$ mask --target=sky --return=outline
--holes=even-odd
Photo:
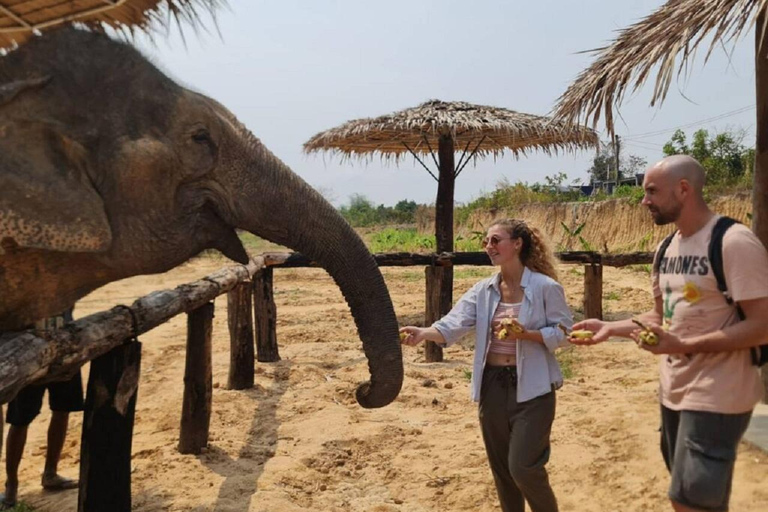
[[[344,161],[329,154],[304,154],[301,145],[314,135],[353,119],[375,117],[417,105],[429,99],[463,101],[545,116],[578,74],[595,59],[592,54],[578,53],[606,45],[620,30],[647,15],[665,2],[660,0],[539,0],[532,2],[501,0],[390,0],[383,2],[351,0],[229,0],[228,7],[217,11],[216,23],[203,16],[208,30],[197,34],[187,27],[153,39],[139,36],[134,43],[161,69],[184,86],[214,98],[231,110],[270,150],[338,207],[358,193],[376,204],[391,206],[404,199],[429,204],[435,201],[437,182],[411,157],[396,165],[378,160]],[[624,141],[623,154],[635,154],[652,163],[663,157],[662,146],[679,126],[690,136],[700,127],[709,131],[746,130],[745,146],[755,146],[754,35],[750,32],[734,45],[719,46],[705,66],[701,49],[689,72],[673,83],[662,107],[650,107],[652,79],[635,95],[628,94],[619,111],[616,132]],[[535,152],[516,160],[511,154],[470,163],[457,179],[455,200],[462,204],[494,190],[500,181],[536,183],[563,171],[571,182],[586,181],[594,150],[550,156]]]

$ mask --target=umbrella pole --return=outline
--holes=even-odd
[[[454,141],[450,134],[442,134],[438,143],[438,154],[439,176],[436,203],[435,233],[436,239],[436,253],[453,252],[453,212],[455,175],[454,152]],[[426,268],[426,302],[425,325],[430,325],[449,312],[452,306],[453,268],[449,266],[443,267],[431,266]],[[433,342],[428,342],[425,346],[425,358],[427,362],[439,362],[443,360],[443,350]]]
[[[768,29],[765,25],[766,21],[766,10],[763,10],[758,16],[755,28],[755,65],[756,87],[756,135],[753,196],[753,215],[752,228],[764,245],[768,248]],[[762,368],[762,376],[764,387],[768,392],[768,366]]]

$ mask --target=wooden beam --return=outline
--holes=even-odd
[[[463,265],[478,266],[490,266],[491,262],[485,252],[449,252],[438,254],[425,254],[401,252],[397,253],[378,253],[373,256],[379,267],[390,266],[419,266],[424,265],[447,266]],[[649,264],[653,262],[653,252],[638,252],[623,254],[603,254],[583,251],[558,252],[554,255],[563,263],[584,264],[599,263],[605,266],[618,267],[641,264]],[[286,253],[266,253],[262,254],[266,266],[279,268],[318,267],[319,265],[300,253]]]
[[[207,446],[209,431],[212,400],[212,327],[214,312],[214,306],[212,302],[204,305],[188,314],[187,331],[187,343],[183,401],[178,449],[181,454],[198,454]]]
[[[602,320],[603,316],[602,305],[602,265],[596,264],[584,265],[585,276],[584,274],[584,286],[583,309],[585,318],[596,318]]]
[[[450,285],[453,281],[453,267],[445,267],[427,266],[425,269],[425,278],[426,282],[425,293],[425,314],[424,325],[429,326],[436,321],[444,316],[452,308],[452,290],[449,289],[449,294],[441,292],[447,288],[446,283]],[[425,343],[425,360],[428,362],[439,362],[443,361],[443,351],[441,347],[433,342],[429,341]]]
[[[5,31],[19,31],[19,28],[23,28],[28,30],[32,30],[33,26],[19,15],[12,11],[7,7],[0,5],[0,13],[4,14],[18,23],[19,23],[20,27],[8,27]]]
[[[758,15],[755,27],[755,70],[756,92],[756,133],[755,156],[752,199],[753,205],[752,229],[765,246],[768,247],[768,124],[768,51],[768,15],[765,8]],[[768,392],[768,365],[761,369],[764,388]],[[768,403],[768,393],[763,399]]]
[[[277,314],[273,291],[273,269],[268,267],[255,273],[253,277],[253,301],[256,336],[256,359],[260,362],[276,362],[280,360],[276,335],[276,318]]]
[[[227,388],[236,390],[253,388],[254,383],[255,364],[254,351],[254,327],[252,313],[252,282],[245,281],[228,292],[227,310],[230,339],[230,364]]]
[[[82,430],[78,503],[78,512],[131,512],[131,456],[133,428],[140,371],[141,345],[138,341],[117,346],[93,361],[90,368]]]

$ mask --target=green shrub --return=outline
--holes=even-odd
[[[644,196],[644,190],[641,186],[624,185],[620,185],[614,189],[613,194],[613,198],[628,198],[632,200],[633,204],[640,204]]]
[[[386,228],[382,230],[372,233],[369,240],[369,248],[373,253],[388,252],[434,252],[436,244],[434,235],[420,235],[415,228],[400,229],[396,228]]]

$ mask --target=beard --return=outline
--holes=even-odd
[[[675,205],[669,209],[663,210],[656,207],[648,207],[655,224],[660,226],[675,222],[679,217],[682,207],[681,205]]]

